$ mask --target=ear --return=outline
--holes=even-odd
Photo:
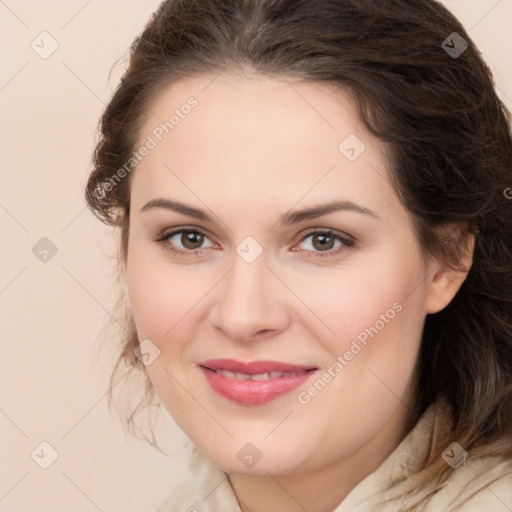
[[[427,282],[425,304],[425,310],[427,314],[434,314],[445,308],[453,299],[465,280],[472,265],[475,241],[475,232],[465,223],[454,223],[441,227],[438,233],[439,239],[443,245],[448,244],[448,252],[452,257],[451,264],[436,258],[430,258]]]

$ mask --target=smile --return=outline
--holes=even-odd
[[[262,361],[244,362],[227,359],[221,359],[201,362],[197,365],[205,377],[212,390],[223,397],[239,404],[248,405],[262,405],[287,394],[305,382],[317,369],[316,367],[304,366],[272,361]]]
[[[254,374],[254,375],[228,371],[222,370],[213,370],[219,375],[239,380],[260,380],[258,381],[267,380],[280,378],[295,377],[301,375],[305,373],[305,371],[301,372],[280,372],[274,371],[262,373]]]

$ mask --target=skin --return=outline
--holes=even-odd
[[[243,511],[332,511],[356,484],[378,467],[402,440],[401,430],[414,395],[413,378],[425,317],[446,307],[467,275],[450,271],[435,260],[422,257],[409,217],[387,180],[386,147],[366,131],[349,96],[326,86],[255,75],[243,76],[190,77],[168,87],[154,102],[139,132],[138,148],[159,124],[193,95],[199,103],[138,165],[132,176],[129,239],[125,272],[131,306],[140,341],[149,338],[161,352],[146,369],[165,407],[189,438],[214,464],[226,471]],[[317,374],[298,389],[262,406],[239,405],[213,392],[196,363],[213,358],[230,358],[245,361],[272,360],[318,367]],[[297,394],[306,390],[346,352],[357,335],[377,322],[397,302],[402,308],[307,405],[300,402]],[[284,227],[277,223],[282,214],[334,200],[347,200],[373,211],[376,217],[353,211],[340,211]],[[162,208],[140,209],[154,198],[177,200],[206,211],[214,217],[213,223]],[[197,229],[206,234],[198,253],[180,234],[163,243],[154,241],[160,236],[183,227]],[[336,240],[325,248],[311,236],[303,240],[311,229],[330,230],[356,241],[349,247]],[[337,148],[349,134],[355,134],[367,147],[352,163]],[[255,239],[264,252],[250,264],[236,253],[236,248],[248,235]],[[251,469],[245,466],[236,455],[247,442],[253,443],[263,456]],[[176,255],[166,245],[189,251],[191,256]]]

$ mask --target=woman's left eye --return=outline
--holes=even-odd
[[[209,240],[208,236],[199,230],[182,228],[178,230],[162,235],[155,241],[163,244],[166,249],[179,255],[190,256],[196,255],[201,249],[208,248],[202,246],[205,240]],[[299,244],[311,238],[309,245],[313,249],[305,249],[306,252],[314,253],[318,257],[333,256],[354,245],[354,240],[346,236],[335,233],[330,230],[315,230],[306,234],[300,239]],[[176,247],[177,242],[181,244],[183,248]],[[216,245],[212,243],[209,247],[213,247]],[[337,246],[334,245],[338,242]]]
[[[312,238],[309,244],[314,250],[306,249],[309,251],[315,253],[315,256],[323,257],[334,256],[347,249],[354,246],[354,240],[345,235],[337,234],[330,230],[316,230],[305,235],[301,240],[302,243],[309,238]],[[333,250],[332,250],[336,241],[340,244]],[[320,247],[320,251],[315,251],[318,247]]]

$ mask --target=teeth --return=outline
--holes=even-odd
[[[265,380],[269,380],[270,378],[270,373],[266,372],[268,373],[259,374],[255,374],[251,376],[251,380],[258,380],[256,381]]]
[[[233,379],[240,380],[251,380],[260,381],[281,378],[286,378],[293,377],[301,375],[305,373],[304,371],[298,372],[282,372],[274,371],[251,375],[237,372],[233,372],[224,370],[215,370],[217,374]]]

